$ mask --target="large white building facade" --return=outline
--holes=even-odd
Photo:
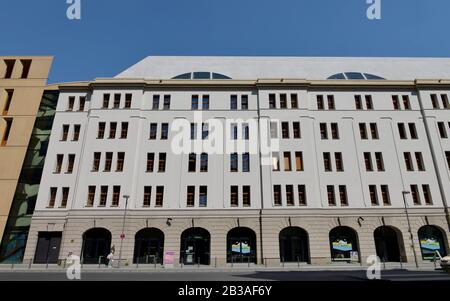
[[[335,262],[365,262],[368,256],[377,255],[386,262],[427,262],[438,251],[443,255],[449,251],[449,224],[447,206],[450,199],[450,59],[210,57],[149,57],[115,77],[60,85],[60,95],[25,256],[37,263],[55,262],[71,253],[81,256],[85,264],[102,262],[112,247],[128,263],[152,263],[199,264],[219,266],[241,263],[276,265],[287,262],[321,264]]]

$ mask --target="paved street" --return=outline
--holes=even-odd
[[[155,272],[147,271],[136,272],[114,271],[92,272],[82,272],[82,280],[89,281],[198,281],[361,281],[366,280],[366,272],[361,270],[345,271],[206,271],[184,271],[176,270],[170,271]],[[450,275],[440,271],[389,270],[381,272],[382,280],[401,281],[450,281]],[[9,271],[0,272],[0,281],[62,281],[67,280],[65,273],[60,271],[48,272],[41,272],[33,271],[29,272]]]

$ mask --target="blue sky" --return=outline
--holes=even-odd
[[[450,0],[382,0],[382,20],[370,21],[366,18],[367,0],[82,0],[82,20],[68,20],[66,16],[67,0],[0,0],[0,28],[9,29],[0,31],[0,55],[54,55],[55,59],[50,76],[49,82],[88,80],[98,77],[113,76],[148,55],[173,55],[318,56],[415,56],[450,57],[450,38],[448,18],[450,11]]]

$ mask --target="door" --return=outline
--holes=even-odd
[[[39,232],[38,237],[38,241],[37,245],[34,259],[34,263],[42,264],[47,263],[53,264],[57,263],[59,255],[61,242],[62,232]]]

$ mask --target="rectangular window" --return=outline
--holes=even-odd
[[[450,170],[450,151],[446,151],[445,154],[448,167]]]
[[[370,128],[372,139],[376,140],[379,139],[378,129],[377,128],[377,124],[375,123],[370,123]]]
[[[230,193],[230,203],[232,207],[237,207],[238,205],[238,186],[231,186]]]
[[[242,156],[242,171],[245,172],[250,172],[250,157],[249,153],[244,153]]]
[[[231,95],[230,98],[230,110],[237,110],[238,108],[238,96],[236,95]]]
[[[55,187],[51,187],[50,189],[50,193],[48,205],[49,208],[53,208],[55,205],[57,192],[57,188]]]
[[[293,122],[293,137],[296,139],[300,139],[301,137],[301,133],[300,122]]]
[[[161,138],[159,139],[163,140],[167,140],[168,139],[169,127],[168,123],[162,123],[161,126]]]
[[[366,171],[373,171],[373,168],[371,154],[372,153],[366,152],[362,155],[364,155],[364,159]]]
[[[279,153],[277,152],[272,152],[272,170],[274,171],[278,171],[280,170],[279,157]]]
[[[106,206],[107,200],[108,190],[108,186],[101,186],[101,191],[100,196],[99,207],[103,207]]]
[[[79,111],[84,111],[85,107],[86,97],[80,97],[79,100]]]
[[[68,200],[69,192],[69,187],[63,187],[62,190],[62,196],[61,203],[60,207],[62,208],[66,208]]]
[[[230,171],[233,172],[237,172],[238,170],[238,155],[237,153],[234,153],[230,154]]]
[[[104,122],[99,122],[98,127],[98,132],[97,139],[102,139],[104,138],[106,123]]]
[[[209,136],[209,124],[207,123],[202,123],[202,140],[207,140]]]
[[[152,111],[153,110],[157,110],[159,109],[160,95],[153,95]]]
[[[125,153],[123,152],[119,152],[117,158],[117,164],[116,171],[118,172],[122,172],[124,168]]]
[[[293,186],[294,185],[286,185],[286,202],[288,206],[292,206],[296,205],[294,203]]]
[[[269,94],[269,108],[271,109],[275,109],[276,107],[276,95],[274,94]]]
[[[12,125],[12,119],[10,118],[5,118],[6,123],[6,127],[4,133],[1,144],[1,146],[5,146],[6,145],[9,138],[10,133]]]
[[[433,203],[430,189],[429,185],[422,185],[422,187],[424,195],[425,204],[428,205],[432,205]]]
[[[197,138],[197,124],[195,123],[191,123],[190,126],[190,139],[192,140],[196,140]]]
[[[339,190],[340,200],[341,206],[348,206],[348,201],[347,190],[345,185],[339,185]]]
[[[26,59],[24,60],[20,60],[21,64],[22,64],[22,68],[21,79],[26,79],[28,77],[31,66],[32,60]]]
[[[289,123],[287,122],[282,122],[282,138],[285,139],[289,139]]]
[[[366,109],[369,110],[373,110],[373,106],[372,97],[371,95],[367,95],[365,96],[366,104]]]
[[[416,163],[419,171],[425,171],[425,169],[422,153],[420,152],[415,152]]]
[[[145,186],[144,189],[143,203],[143,207],[149,207],[151,203],[151,197],[152,187],[150,186]]]
[[[188,167],[188,172],[196,172],[196,155],[195,153],[191,153],[189,154]]]
[[[96,188],[96,186],[89,186],[88,189],[88,197],[86,206],[88,207],[92,207],[94,204]]]
[[[131,108],[132,100],[132,94],[128,93],[126,94],[125,95],[125,104],[124,108]]]
[[[75,98],[74,96],[70,96],[69,98],[67,111],[73,111],[74,108]]]
[[[114,100],[113,107],[114,109],[118,109],[120,106],[121,98],[121,94],[114,94]]]
[[[317,109],[320,110],[324,110],[324,100],[323,95],[317,95]]]
[[[3,115],[7,115],[10,108],[11,103],[12,101],[14,90],[6,90],[6,93],[7,95],[3,111]]]
[[[284,159],[284,163],[285,171],[290,171],[292,170],[291,163],[291,156],[290,152],[284,152],[283,155]]]
[[[409,100],[409,96],[407,95],[403,95],[402,98],[405,111],[406,110],[411,110],[410,102]]]
[[[154,163],[155,155],[154,153],[147,153],[147,157],[146,172],[153,172],[154,167]]]
[[[408,125],[411,137],[411,139],[418,139],[417,131],[416,128],[415,123],[409,123]]]
[[[68,158],[68,162],[67,169],[66,173],[69,174],[73,173],[75,158],[75,154],[69,154]]]
[[[303,153],[301,152],[295,152],[296,169],[296,171],[302,171],[304,170],[303,163]]]
[[[207,153],[203,153],[201,154],[200,167],[200,172],[208,172],[208,155]]]
[[[376,185],[369,185],[369,190],[371,202],[372,205],[378,205],[378,201],[377,190]]]
[[[155,207],[162,207],[163,205],[164,191],[164,187],[162,186],[157,186],[156,193]]]
[[[329,152],[326,152],[324,153],[323,154],[324,168],[326,172],[330,172],[332,171],[331,162],[331,156]]]
[[[380,152],[376,152],[375,154],[377,169],[379,171],[385,171],[384,167],[384,163],[382,153]]]
[[[245,207],[247,207],[251,206],[251,201],[250,186],[243,186],[243,206]]]
[[[398,127],[400,139],[403,139],[401,140],[407,139],[407,136],[405,127],[404,123],[398,123]]]
[[[208,198],[207,195],[207,186],[200,186],[199,201],[199,206],[202,207],[207,207]]]
[[[248,95],[242,95],[241,98],[241,110],[248,110]]]
[[[410,185],[411,193],[414,205],[420,205],[421,203],[418,187],[417,185]]]
[[[444,110],[445,109],[449,109],[450,108],[449,99],[448,101],[448,96],[446,94],[442,94],[441,97],[443,105]]]
[[[15,60],[13,60],[7,59],[9,60],[4,60],[5,66],[6,64],[6,69],[5,73],[4,78],[8,79],[11,78],[13,71],[15,63]]]
[[[332,139],[336,140],[339,139],[339,133],[338,124],[336,123],[331,123],[331,129],[332,135]]]
[[[165,172],[166,166],[166,153],[159,153],[159,157],[158,172]]]
[[[335,194],[335,190],[333,185],[327,185],[327,192],[328,202],[329,206],[335,206],[336,204]]]
[[[243,123],[242,126],[242,131],[243,139],[245,140],[249,140],[249,125],[247,123]]]
[[[209,95],[203,95],[202,98],[202,110],[209,110],[210,102],[210,100]]]
[[[293,109],[297,109],[298,107],[298,95],[296,94],[292,94],[290,95],[291,99],[291,108]]]
[[[325,123],[320,123],[320,127],[321,139],[324,140],[328,139],[327,124]]]
[[[79,139],[81,125],[74,125],[74,130],[73,137],[72,141],[78,141]]]
[[[63,162],[63,159],[64,155],[60,154],[58,154],[57,157],[55,169],[54,173],[57,174],[61,173],[62,166]]]
[[[278,123],[276,122],[270,122],[270,128],[271,138],[273,139],[277,139],[278,137]]]
[[[238,138],[238,125],[236,123],[232,123],[230,126],[231,138],[233,140],[237,140]]]
[[[361,139],[364,140],[368,139],[368,137],[366,125],[365,123],[359,123],[359,127],[360,135]]]
[[[334,154],[335,156],[336,170],[339,172],[343,172],[344,170],[343,162],[342,153],[338,152]]]
[[[362,104],[362,100],[361,95],[356,95],[354,96],[355,100],[355,106],[356,110],[361,110],[363,109]]]
[[[281,185],[274,185],[274,202],[275,206],[280,206],[282,205],[281,190]]]
[[[441,108],[439,106],[438,98],[436,94],[431,94],[431,100],[433,109],[437,109]]]
[[[402,109],[400,107],[399,97],[397,95],[393,95],[392,98],[393,106],[394,110],[398,110]]]
[[[191,110],[198,110],[199,98],[199,96],[197,95],[192,95],[191,102]]]
[[[285,109],[287,108],[287,95],[285,94],[280,94],[280,108]]]
[[[112,202],[111,206],[113,207],[117,207],[119,206],[120,196],[120,191],[121,187],[119,186],[113,186],[113,191]]]
[[[388,185],[381,185],[381,190],[382,194],[383,204],[387,206],[391,204],[390,197],[390,195]]]
[[[107,109],[109,108],[110,94],[103,94],[103,101],[102,108]]]
[[[121,125],[121,132],[120,139],[127,139],[128,129],[128,122],[122,122]]]
[[[307,205],[306,190],[306,186],[304,185],[298,185],[298,191],[299,205],[301,206],[305,206]]]
[[[171,100],[171,95],[164,95],[163,104],[163,110],[170,110]]]
[[[115,139],[117,127],[117,123],[115,122],[111,122],[110,124],[109,139]]]
[[[99,171],[100,162],[101,158],[101,154],[100,152],[96,152],[94,153],[94,157],[92,171],[95,172]]]
[[[107,152],[106,154],[106,158],[104,170],[105,172],[109,172],[111,171],[111,167],[112,163],[113,153],[111,152]]]
[[[328,110],[335,110],[335,102],[334,97],[333,95],[329,95],[327,96],[328,104]]]
[[[414,171],[413,163],[412,162],[411,154],[409,152],[405,152],[404,155],[405,164],[407,172],[408,171]]]
[[[195,186],[187,186],[187,198],[186,203],[187,201],[187,207],[194,207],[195,205]]]
[[[151,123],[150,126],[150,134],[149,139],[152,140],[156,140],[157,134],[157,123]]]
[[[444,139],[448,138],[447,133],[446,127],[444,122],[438,122],[437,125],[438,125],[438,129],[440,134],[440,137]]]
[[[69,126],[68,124],[64,124],[63,127],[63,131],[61,139],[61,141],[67,141],[67,137],[69,136]]]

